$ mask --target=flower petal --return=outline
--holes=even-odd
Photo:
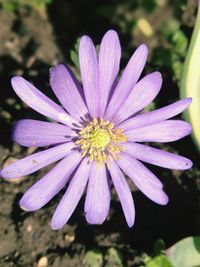
[[[37,147],[49,146],[50,145],[57,144],[69,141],[74,137],[76,136],[76,132],[67,127],[63,125],[55,123],[41,121],[28,119],[18,121],[15,125],[14,124],[12,136],[13,140],[20,144],[21,145],[28,147],[34,146]]]
[[[192,161],[184,157],[174,154],[158,149],[148,146],[141,144],[127,142],[127,143],[123,144],[123,145],[125,149],[126,153],[144,162],[148,163],[162,167],[177,170],[183,170],[190,169],[192,166]]]
[[[83,36],[80,41],[79,52],[79,57],[80,69],[83,87],[87,105],[89,111],[91,116],[94,117],[98,117],[99,105],[99,80],[98,65],[98,61],[97,57],[96,50],[92,41],[88,36]]]
[[[23,78],[15,76],[11,79],[12,86],[16,94],[18,95],[20,99],[30,107],[41,114],[50,118],[54,120],[62,123],[66,125],[71,127],[76,125],[78,122],[65,112],[62,108],[47,97],[34,86]]]
[[[110,91],[117,76],[119,69],[120,60],[121,54],[121,48],[119,40],[118,35],[114,30],[109,30],[104,36],[100,45],[99,56],[99,77],[100,89],[99,87],[100,93],[100,111],[99,115],[101,118],[104,114],[106,107]]]
[[[140,114],[121,123],[120,123],[118,127],[126,131],[132,129],[146,126],[154,124],[165,120],[175,116],[179,114],[185,110],[191,104],[192,100],[192,98],[185,98],[167,106],[153,111]]]
[[[148,51],[146,45],[142,44],[137,49],[132,56],[123,72],[121,77],[117,85],[110,101],[107,109],[105,118],[111,121],[112,121],[113,117],[118,110],[126,99],[133,88],[137,82],[142,72],[146,62],[147,58]]]
[[[74,148],[74,144],[72,143],[64,143],[66,144],[59,145],[41,152],[38,152],[34,154],[19,160],[13,163],[1,170],[0,176],[6,179],[10,179],[19,177],[31,174],[32,173],[61,159],[65,157],[69,154],[70,154],[72,149]]]
[[[79,202],[82,195],[85,189],[89,176],[90,171],[91,163],[89,163],[87,158],[84,158],[76,172],[69,185],[67,190],[56,209],[52,219],[51,224],[52,229],[56,230],[62,228],[67,222],[71,216]]]
[[[37,182],[24,194],[19,203],[22,208],[23,209],[27,211],[34,211],[39,209],[49,202],[65,185],[68,181],[70,177],[70,176],[74,170],[78,165],[80,162],[82,158],[80,153],[74,151],[57,164],[55,167],[42,178]]]
[[[161,183],[154,174],[149,171],[144,165],[132,157],[126,154],[123,154],[117,162],[120,167],[123,171],[133,182],[137,187],[140,190],[150,199],[154,202],[161,205],[166,205],[168,202],[168,198],[166,194],[163,191],[161,187]]]
[[[116,161],[110,161],[109,164],[109,170],[114,186],[121,204],[127,223],[129,227],[132,227],[134,225],[135,217],[135,209],[132,194],[127,182],[123,174],[118,166],[115,162]]]
[[[114,117],[114,122],[117,123],[123,121],[129,117],[140,111],[145,107],[152,102],[159,92],[161,88],[162,82],[162,78],[160,73],[158,72],[154,72],[146,76],[136,84],[128,97],[121,107],[116,113]]]
[[[144,127],[138,128],[131,130],[126,131],[124,132],[128,140],[128,141],[139,142],[172,142],[180,139],[190,134],[191,134],[192,129],[190,124],[186,122],[179,120],[167,120],[155,124]]]
[[[69,113],[70,114],[78,119],[85,116],[88,112],[85,104],[79,92],[80,88],[80,84],[77,88],[78,81],[75,82],[76,77],[73,74],[69,67],[65,67],[64,65],[60,64],[57,65],[50,69],[50,83],[53,90],[60,102],[63,106]]]
[[[98,166],[96,162],[93,162],[92,165],[90,173],[86,196],[85,204],[85,208],[84,209],[87,222],[91,224],[102,224],[105,220],[108,214],[110,205],[110,188],[106,171],[106,169],[105,165],[99,165]]]

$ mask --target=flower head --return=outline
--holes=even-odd
[[[157,110],[144,113],[142,111],[156,96],[159,92],[162,84],[162,79],[159,72],[151,73],[138,81],[147,59],[147,47],[143,44],[135,51],[119,79],[118,78],[121,50],[117,33],[111,29],[103,37],[98,55],[91,39],[86,35],[81,38],[79,50],[79,57],[82,85],[78,81],[69,68],[59,64],[50,70],[50,82],[52,89],[59,100],[63,108],[52,101],[22,77],[12,77],[12,86],[16,93],[25,103],[38,112],[53,120],[53,122],[47,122],[27,119],[17,122],[13,131],[13,139],[20,144],[27,147],[33,146],[40,147],[50,146],[50,148],[22,159],[4,168],[1,172],[2,177],[9,179],[30,174],[52,163],[59,161],[57,165],[27,191],[20,201],[20,206],[27,211],[34,211],[40,209],[48,202],[69,182],[67,189],[56,209],[51,222],[51,228],[56,229],[63,227],[68,221],[86,188],[85,212],[86,220],[92,224],[102,224],[108,215],[110,203],[110,188],[112,182],[119,198],[127,222],[129,227],[133,226],[135,218],[135,210],[132,195],[124,174],[125,173],[144,194],[157,204],[164,205],[168,203],[168,196],[164,193],[162,183],[142,162],[153,164],[164,168],[185,170],[191,167],[192,163],[189,159],[142,144],[140,142],[170,142],[178,140],[191,133],[191,128],[189,124],[181,120],[171,120],[170,118],[180,113],[188,107],[191,102],[190,98],[184,99],[170,105]]]

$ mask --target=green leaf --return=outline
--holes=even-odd
[[[197,237],[189,237],[182,240],[178,242],[174,245],[168,249],[166,250],[166,254],[172,263],[174,267],[199,267],[200,265],[200,236],[195,236]]]
[[[92,250],[90,251],[88,251],[85,255],[84,260],[85,266],[90,267],[102,267],[103,265],[103,254],[102,256],[101,252]]]
[[[39,9],[46,5],[50,4],[54,1],[52,0],[29,0],[31,1],[23,0],[0,0],[0,8],[2,8],[9,11],[13,11],[17,10],[20,6],[33,6],[39,8]]]
[[[163,36],[164,35],[168,40],[173,34],[174,33],[179,30],[180,26],[180,22],[175,18],[171,18],[170,20],[164,21],[164,22],[160,24],[159,30]]]
[[[108,251],[107,255],[106,256],[106,262],[107,262],[105,266],[106,267],[111,267],[109,266],[116,267],[123,267],[122,258],[119,252],[114,248],[110,248]]]
[[[154,254],[157,255],[161,254],[166,248],[164,241],[161,239],[159,239],[155,242],[154,247]]]
[[[151,111],[156,109],[156,105],[155,102],[151,102],[149,105],[144,108],[144,111],[147,112]]]
[[[177,60],[174,60],[172,63],[172,68],[175,78],[180,81],[183,69],[183,65],[182,65],[181,61]]]
[[[153,52],[153,54],[152,61],[156,64],[160,66],[163,66],[171,68],[172,57],[172,53],[171,49],[162,48],[160,49],[155,49]]]
[[[151,12],[156,8],[156,4],[155,0],[141,0],[141,5],[146,11]]]
[[[76,68],[79,69],[79,61],[78,52],[80,40],[80,38],[78,38],[74,46],[74,49],[70,51],[70,57]]]
[[[188,45],[188,40],[186,36],[183,31],[179,30],[177,30],[172,36],[171,40],[173,47],[174,51],[180,55],[184,56]]]
[[[163,255],[161,255],[154,257],[154,258],[147,262],[145,267],[173,267],[173,266],[170,262],[167,257]],[[180,265],[179,267],[184,267]]]
[[[200,61],[200,1],[198,11],[195,27],[193,33],[192,38],[187,55],[183,70],[181,84],[181,98],[188,97],[192,97],[193,101],[189,109],[185,112],[186,118],[191,124],[193,129],[192,136],[196,144],[197,148],[200,152],[200,69],[199,65]]]
[[[79,65],[79,61],[77,51],[76,53],[73,49],[71,52],[70,50],[70,57],[75,66],[78,67]]]

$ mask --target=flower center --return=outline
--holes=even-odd
[[[103,129],[96,127],[98,128],[96,128],[92,131],[91,132],[90,139],[90,143],[91,147],[94,147],[98,149],[102,149],[106,147],[109,144],[110,140],[110,136],[107,130]]]
[[[99,163],[107,163],[107,157],[111,159],[119,159],[118,155],[120,152],[125,150],[123,146],[122,147],[120,143],[126,142],[126,138],[121,129],[116,129],[114,123],[107,121],[102,118],[98,119],[93,117],[93,120],[88,123],[85,128],[82,129],[79,133],[79,139],[75,142],[79,146],[82,151],[82,157],[88,155],[90,161],[95,160]]]

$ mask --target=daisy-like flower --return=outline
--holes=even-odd
[[[83,36],[80,41],[79,52],[79,58],[82,86],[78,81],[69,68],[59,64],[50,70],[50,81],[51,87],[63,107],[59,106],[47,97],[22,77],[12,77],[12,86],[18,96],[33,109],[56,122],[48,122],[25,119],[16,123],[13,133],[13,139],[21,145],[28,147],[43,147],[50,146],[50,148],[17,161],[6,167],[1,172],[1,177],[8,179],[28,175],[52,163],[59,161],[55,167],[36,183],[25,193],[20,201],[20,206],[27,211],[34,211],[40,209],[56,195],[69,182],[67,189],[56,209],[51,222],[51,228],[56,229],[63,227],[68,221],[86,189],[86,196],[84,210],[87,222],[91,224],[102,224],[109,213],[110,201],[110,189],[113,184],[121,204],[128,226],[132,228],[135,218],[135,209],[131,192],[124,174],[128,176],[136,186],[140,190],[150,199],[157,204],[166,205],[169,197],[164,193],[162,183],[142,162],[151,164],[166,168],[183,170],[191,168],[192,162],[187,158],[157,149],[140,143],[145,142],[170,142],[178,140],[191,133],[191,127],[188,123],[181,120],[170,120],[189,106],[191,99],[187,98],[157,110],[144,113],[141,111],[152,102],[159,92],[162,84],[161,74],[157,71],[147,75],[138,82],[147,58],[147,49],[146,45],[139,46],[130,59],[120,78],[118,76],[121,53],[121,49],[117,33],[110,29],[104,36],[101,42],[98,57],[92,40],[87,36]]]

